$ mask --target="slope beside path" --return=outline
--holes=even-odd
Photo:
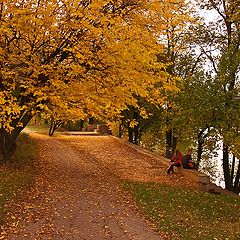
[[[56,138],[51,138],[40,134],[32,133],[31,135],[39,145],[40,149],[40,155],[39,176],[34,187],[25,201],[19,204],[14,206],[15,211],[12,216],[14,220],[10,227],[1,230],[5,232],[0,239],[18,240],[27,239],[31,240],[34,239],[38,240],[42,239],[63,240],[73,239],[80,240],[95,240],[114,239],[123,240],[127,239],[138,240],[146,240],[165,239],[168,237],[160,233],[156,233],[147,221],[145,220],[132,199],[121,187],[120,181],[124,180],[154,182],[162,182],[168,184],[172,184],[189,185],[190,183],[176,175],[166,176],[166,167],[157,160],[137,151],[117,140],[108,136],[63,136]]]

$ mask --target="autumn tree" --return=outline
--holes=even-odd
[[[154,83],[159,82],[166,82],[166,77],[161,74],[165,68],[165,64],[157,63],[156,55],[163,50],[163,45],[158,43],[157,38],[163,30],[164,22],[157,26],[155,22],[157,11],[162,8],[155,9],[156,1],[145,0],[109,1],[98,0],[90,1],[76,1],[72,0],[56,1],[37,0],[21,1],[17,0],[7,1],[0,2],[0,101],[1,105],[0,118],[0,148],[4,156],[5,161],[11,160],[16,148],[16,140],[19,134],[23,130],[34,115],[45,110],[54,105],[53,98],[58,98],[59,109],[62,109],[65,104],[69,105],[72,100],[75,105],[84,98],[84,107],[93,115],[104,115],[104,111],[112,116],[130,105],[136,105],[135,95],[147,98],[149,91],[154,93]],[[74,99],[67,98],[68,104],[63,97],[65,92],[69,93],[74,89]],[[170,9],[163,14],[169,14]],[[77,106],[81,108],[81,103]]]

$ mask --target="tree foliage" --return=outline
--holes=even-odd
[[[196,35],[192,36],[200,51],[200,53],[208,67],[204,69],[204,64],[202,67],[205,72],[205,77],[200,81],[201,85],[195,83],[190,101],[194,105],[190,112],[191,116],[195,116],[192,128],[198,129],[199,137],[201,132],[207,137],[206,132],[215,132],[215,142],[219,141],[220,138],[223,142],[223,167],[226,189],[236,192],[240,192],[239,183],[239,170],[234,171],[234,168],[239,169],[240,165],[236,163],[232,165],[230,159],[230,153],[235,155],[236,149],[233,142],[237,142],[239,138],[239,122],[240,118],[239,111],[239,82],[240,50],[239,5],[237,1],[215,0],[198,1],[200,6],[205,11],[211,11],[217,13],[216,17],[213,21],[203,23],[197,28]],[[203,138],[196,137],[197,141],[204,143]],[[212,77],[207,80],[209,73]],[[212,134],[210,140],[213,141]],[[196,73],[192,74],[196,77]]]
[[[0,128],[1,148],[7,160],[15,150],[13,146],[19,133],[36,113],[49,109],[49,103],[58,101],[58,106],[62,109],[62,105],[78,105],[81,101],[82,112],[89,111],[93,116],[102,114],[115,115],[128,105],[137,105],[133,97],[137,95],[147,98],[151,97],[156,101],[160,100],[159,92],[153,87],[156,82],[163,82],[163,87],[171,86],[172,81],[164,72],[165,64],[161,64],[156,61],[156,55],[163,50],[163,45],[158,43],[157,36],[161,35],[166,27],[160,16],[167,16],[172,9],[161,10],[162,2],[145,0],[137,1],[132,0],[124,1],[76,1],[72,0],[58,1],[38,1],[34,0],[26,1],[1,1],[0,8],[0,58],[1,70],[0,74],[1,116]]]

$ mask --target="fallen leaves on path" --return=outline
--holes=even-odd
[[[189,181],[178,173],[170,175],[166,175],[167,169],[166,165],[162,163],[159,156],[159,160],[153,157],[150,157],[147,155],[138,151],[134,148],[114,138],[107,136],[102,136],[94,137],[90,136],[80,137],[69,136],[65,136],[60,139],[64,141],[69,145],[76,150],[80,148],[87,152],[91,155],[98,159],[98,166],[103,166],[105,170],[114,175],[122,179],[127,180],[149,182],[158,182],[165,183],[170,185],[174,185],[192,187],[196,187],[195,183]]]
[[[166,166],[159,161],[144,154],[139,152],[115,139],[107,136],[66,136],[55,139],[40,135],[34,134],[33,136],[39,144],[41,153],[41,157],[39,163],[39,174],[35,185],[21,203],[9,203],[10,210],[8,217],[8,225],[1,228],[0,239],[18,240],[25,239],[51,239],[55,240],[62,239],[94,239],[98,240],[111,239],[145,239],[167,239],[167,236],[157,234],[150,228],[146,224],[130,196],[123,191],[119,182],[125,180],[151,182],[160,182],[168,184],[186,185],[190,187],[191,183],[182,178],[177,174],[169,176],[166,173]]]

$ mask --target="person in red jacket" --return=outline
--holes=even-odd
[[[172,172],[173,174],[174,170],[174,166],[179,167],[181,167],[183,158],[183,156],[179,149],[177,149],[174,155],[171,160],[169,169],[168,169],[167,173],[170,174]]]

